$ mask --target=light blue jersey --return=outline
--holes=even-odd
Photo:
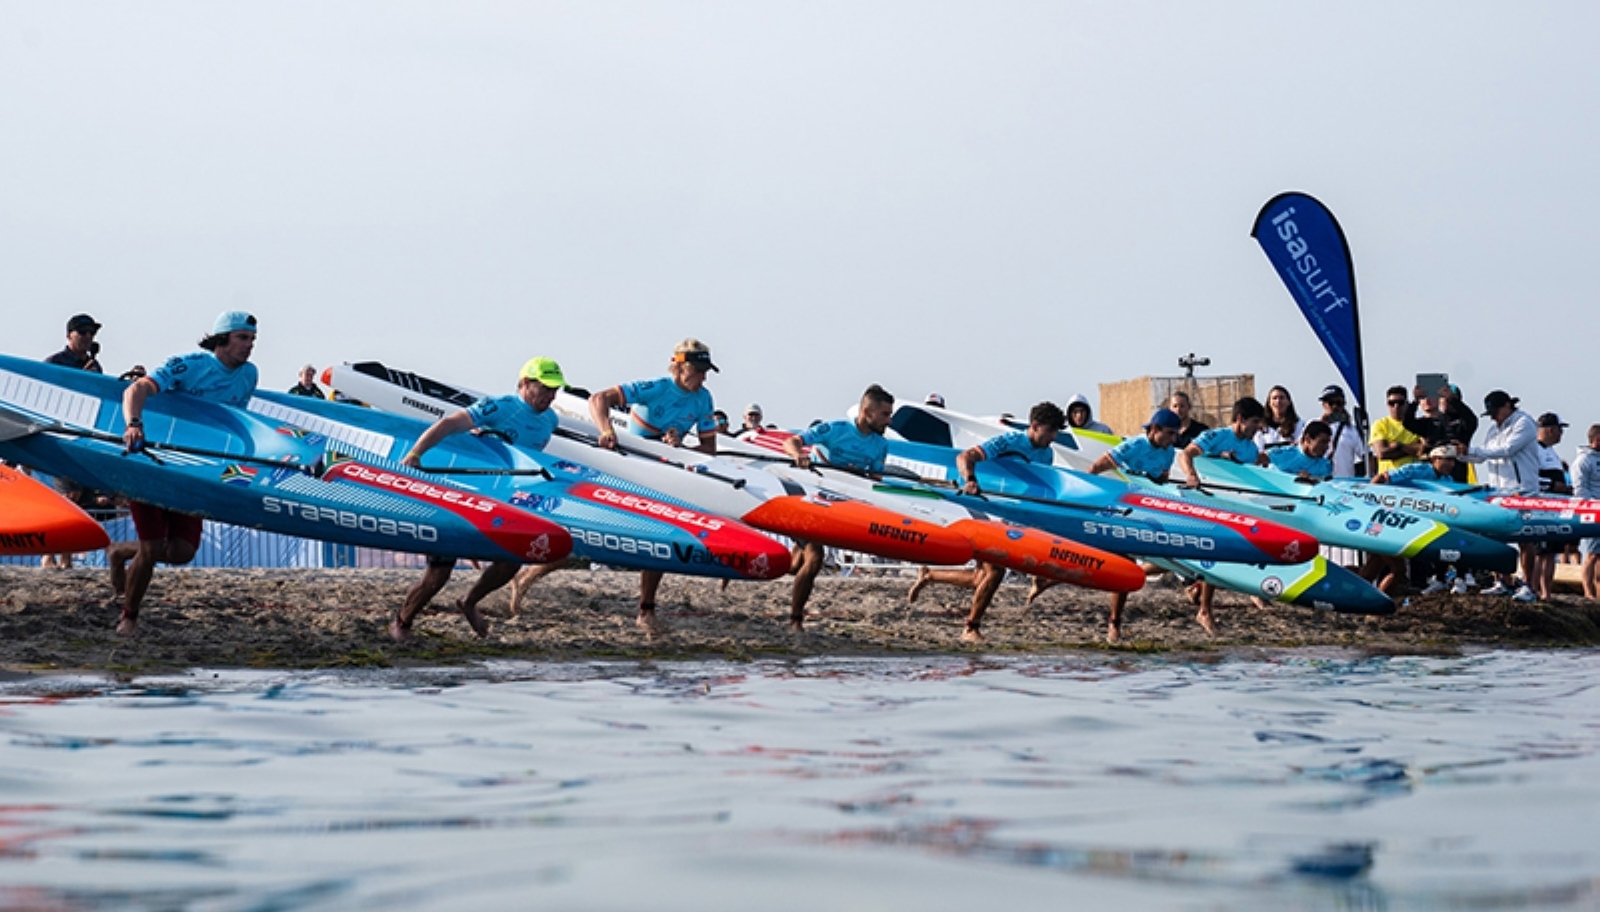
[[[1126,472],[1153,478],[1161,478],[1169,472],[1176,453],[1172,447],[1158,448],[1145,435],[1126,439],[1111,450],[1110,455],[1114,462]]]
[[[629,432],[652,439],[660,438],[667,430],[676,429],[681,436],[714,432],[716,427],[713,400],[711,392],[703,387],[697,392],[687,392],[669,376],[655,380],[641,381],[620,385],[625,404],[629,406]]]
[[[1003,456],[1012,455],[1020,456],[1029,463],[1048,465],[1053,464],[1053,448],[1048,445],[1042,448],[1034,447],[1026,432],[1014,431],[993,438],[979,445],[979,449],[984,453],[986,459],[997,459]]]
[[[1405,485],[1412,482],[1450,480],[1450,476],[1437,474],[1430,461],[1423,461],[1400,466],[1388,472],[1388,483],[1396,485]]]
[[[240,407],[247,406],[257,386],[258,372],[255,365],[247,362],[232,370],[228,369],[209,351],[200,351],[184,355],[173,356],[148,375],[163,392],[181,391],[200,398]]]
[[[502,396],[481,398],[466,409],[476,429],[491,431],[504,435],[510,443],[524,449],[542,452],[559,423],[559,416],[551,409],[536,413],[519,394],[508,394]]]
[[[1239,463],[1246,465],[1254,465],[1260,452],[1251,438],[1241,438],[1236,436],[1231,426],[1213,429],[1201,434],[1194,442],[1200,449],[1202,455],[1210,457],[1224,458],[1231,457]]]
[[[811,427],[799,436],[801,443],[813,447],[816,454],[830,465],[876,473],[883,473],[888,453],[887,441],[881,434],[863,434],[852,420],[841,419]]]
[[[1308,455],[1298,446],[1274,447],[1268,451],[1269,464],[1275,469],[1296,476],[1303,474],[1313,479],[1322,480],[1332,477],[1332,462],[1326,457],[1313,457]]]

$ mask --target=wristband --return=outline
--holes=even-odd
[[[142,428],[143,424],[142,419],[137,417],[128,419],[125,423],[127,427],[137,427]]]

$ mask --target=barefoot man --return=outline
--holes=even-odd
[[[210,333],[199,342],[201,351],[173,357],[155,371],[131,383],[124,392],[122,407],[125,430],[123,439],[128,452],[137,452],[145,446],[142,411],[148,397],[164,392],[176,392],[240,407],[247,406],[259,380],[256,366],[249,363],[257,333],[257,318],[243,311],[229,311],[217,316]],[[116,632],[129,638],[137,634],[137,616],[157,563],[182,566],[193,560],[201,540],[203,526],[201,518],[133,501],[129,506],[138,541],[115,543],[106,553],[114,593],[125,600]]]
[[[863,392],[856,420],[843,419],[815,425],[799,435],[784,440],[784,451],[800,469],[810,468],[812,461],[803,448],[810,445],[823,465],[862,472],[876,478],[884,471],[889,448],[883,434],[889,426],[894,407],[894,397],[876,383]],[[791,596],[790,629],[797,634],[804,631],[805,606],[813,590],[815,579],[822,569],[825,553],[823,545],[810,542],[797,542],[791,562],[795,576]]]
[[[565,383],[560,367],[553,359],[538,357],[529,360],[521,369],[516,393],[495,397],[483,397],[467,408],[441,418],[421,435],[401,463],[412,468],[421,468],[421,458],[426,452],[451,435],[469,431],[493,431],[514,446],[532,452],[542,452],[559,423],[558,415],[549,409],[557,392]],[[457,560],[449,557],[430,557],[424,575],[408,592],[399,611],[389,625],[389,634],[397,641],[407,640],[415,617],[449,581]],[[477,606],[481,599],[510,581],[521,565],[510,561],[496,561],[487,566],[464,599],[458,602],[458,609],[478,636],[485,637],[489,629]]]
[[[1184,473],[1186,488],[1199,486],[1200,478],[1192,462],[1197,456],[1226,459],[1245,465],[1256,465],[1260,459],[1260,452],[1254,442],[1254,436],[1261,429],[1265,416],[1265,409],[1257,399],[1248,396],[1237,399],[1232,408],[1229,426],[1217,428],[1203,433],[1191,444],[1177,453],[1176,461]],[[1209,635],[1216,632],[1211,608],[1215,589],[1211,584],[1202,581],[1190,589],[1192,600],[1197,594],[1199,609],[1196,619]]]
[[[1067,420],[1059,406],[1047,401],[1038,404],[1030,410],[1028,431],[1015,431],[996,436],[957,455],[956,465],[964,493],[977,496],[981,491],[974,473],[977,464],[988,459],[1019,458],[1032,464],[1049,465],[1053,463],[1053,443]],[[923,567],[907,596],[908,603],[914,601],[924,586],[936,582],[974,589],[972,606],[961,637],[964,642],[984,642],[980,627],[984,615],[1005,576],[1005,569],[979,560],[975,569],[936,569]]]

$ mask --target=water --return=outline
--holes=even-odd
[[[1498,652],[1462,658],[1357,658],[1296,656],[1203,663],[1172,658],[928,659],[638,665],[493,665],[468,670],[307,674],[201,673],[118,686],[86,679],[10,683],[0,693],[0,907],[43,909],[840,909],[942,908],[1297,909],[1600,908],[1600,739],[1599,652]]]

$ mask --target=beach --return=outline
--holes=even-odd
[[[1206,635],[1181,589],[1158,578],[1130,598],[1119,644],[1105,643],[1106,594],[1059,586],[1025,607],[1026,585],[1003,585],[985,619],[983,645],[959,642],[971,592],[931,585],[913,606],[905,602],[910,577],[823,576],[810,603],[807,632],[797,637],[786,630],[789,582],[734,582],[723,592],[715,580],[668,576],[658,610],[668,632],[652,639],[634,626],[637,575],[621,571],[572,569],[545,578],[528,593],[517,617],[508,616],[509,589],[490,595],[483,604],[491,635],[479,640],[449,607],[464,594],[477,574],[462,570],[415,624],[413,640],[395,644],[385,628],[418,570],[160,569],[141,613],[139,638],[127,640],[112,632],[119,614],[103,570],[54,571],[0,567],[0,668],[24,674],[88,671],[135,674],[196,667],[287,668],[450,665],[481,660],[685,659],[943,654],[1046,654],[1085,650],[1247,653],[1254,650],[1329,647],[1385,653],[1444,653],[1490,647],[1551,648],[1600,645],[1600,606],[1569,594],[1531,605],[1479,595],[1417,597],[1390,617],[1349,616],[1285,606],[1257,609],[1242,594],[1217,592],[1217,636]]]

